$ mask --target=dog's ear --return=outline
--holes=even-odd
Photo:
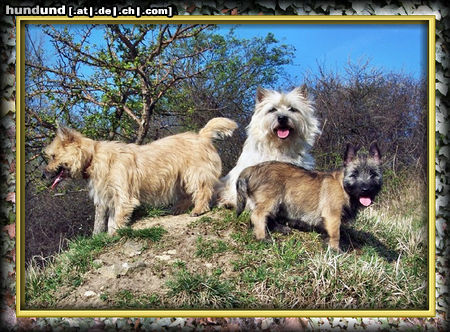
[[[304,98],[308,98],[308,91],[307,86],[306,84],[302,84],[301,86],[296,88],[297,91],[300,96]]]
[[[344,166],[347,166],[356,156],[357,152],[357,148],[350,143],[347,143],[346,148],[344,155]]]
[[[256,98],[256,102],[258,103],[262,101],[267,95],[269,91],[261,87],[258,87],[257,89]]]
[[[307,99],[308,97],[308,90],[306,84],[302,84],[301,86],[293,88],[289,94],[294,94],[302,98]]]
[[[66,127],[60,126],[57,130],[57,136],[65,143],[71,143],[75,141],[79,135],[77,132],[71,129]]]
[[[69,134],[70,129],[66,127],[60,126],[59,122],[58,124],[57,122],[57,136],[64,140]]]
[[[380,164],[381,160],[381,154],[377,144],[377,142],[374,142],[370,145],[369,150],[369,154],[370,158],[371,158],[378,164]]]

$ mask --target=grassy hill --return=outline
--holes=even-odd
[[[256,241],[250,228],[249,214],[245,213],[236,219],[234,211],[216,209],[200,218],[186,215],[170,216],[163,210],[148,211],[147,215],[113,237],[103,234],[92,237],[82,237],[70,242],[68,250],[56,255],[43,267],[31,264],[26,271],[26,309],[132,309],[183,309],[187,308],[210,309],[353,309],[425,309],[427,305],[427,213],[424,185],[413,182],[406,186],[390,186],[390,190],[382,192],[376,204],[362,211],[355,221],[342,227],[341,246],[343,253],[328,250],[321,233],[311,230],[292,230],[289,234],[271,233],[270,240],[263,242]]]

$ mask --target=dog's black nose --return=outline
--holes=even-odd
[[[279,125],[280,124],[282,125],[287,124],[288,120],[288,117],[283,115],[279,115],[278,118]]]
[[[370,190],[370,185],[366,183],[362,183],[360,187],[361,193],[363,194],[367,194]]]

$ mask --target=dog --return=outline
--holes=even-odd
[[[266,161],[272,160],[289,162],[311,170],[314,166],[314,160],[309,152],[314,142],[316,136],[320,131],[318,127],[319,123],[314,114],[313,104],[308,98],[306,86],[302,86],[294,89],[287,94],[261,88],[257,89],[255,110],[247,129],[247,138],[244,144],[242,152],[235,167],[223,178],[216,189],[216,200],[218,206],[232,208],[236,207],[236,181],[239,175],[244,168]]]
[[[157,205],[167,205],[175,203],[174,210],[176,214],[185,211],[193,204],[192,216],[198,216],[210,210],[210,202],[214,188],[219,179],[222,165],[220,157],[213,144],[213,140],[231,136],[238,124],[228,118],[212,118],[199,133],[188,132],[166,137],[145,145],[128,144],[112,141],[96,141],[88,138],[73,129],[59,128],[53,141],[43,150],[49,161],[44,170],[44,176],[53,181],[51,187],[55,188],[64,178],[87,178],[91,196],[96,207],[94,229],[94,234],[106,231],[114,235],[117,229],[125,226],[134,209],[142,203]]]
[[[355,217],[359,209],[371,205],[382,187],[381,156],[380,151],[376,143],[371,143],[368,155],[357,156],[357,149],[352,145],[348,143],[344,156],[344,169],[330,172],[320,172],[308,170],[289,163],[270,161],[246,168],[240,175],[236,183],[237,197],[237,208],[236,213],[238,217],[248,205],[251,211],[251,222],[254,227],[254,233],[257,239],[261,240],[266,238],[266,226],[268,221],[298,221],[313,226],[323,227],[329,238],[329,246],[339,251],[340,229],[341,221],[346,221]]]

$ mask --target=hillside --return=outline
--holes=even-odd
[[[72,241],[68,250],[58,255],[44,268],[30,267],[27,272],[26,287],[26,309],[113,309],[117,308],[164,309],[198,308],[209,309],[247,308],[252,309],[270,308],[277,309],[365,309],[424,309],[427,304],[425,223],[427,214],[421,213],[393,218],[383,206],[378,204],[363,211],[354,223],[343,227],[341,241],[342,254],[328,250],[321,234],[310,230],[293,230],[288,234],[272,233],[270,241],[256,242],[249,226],[249,214],[244,214],[237,220],[233,211],[219,209],[199,217],[165,215],[140,219],[129,228],[121,231],[119,236],[112,237],[102,234]]]

